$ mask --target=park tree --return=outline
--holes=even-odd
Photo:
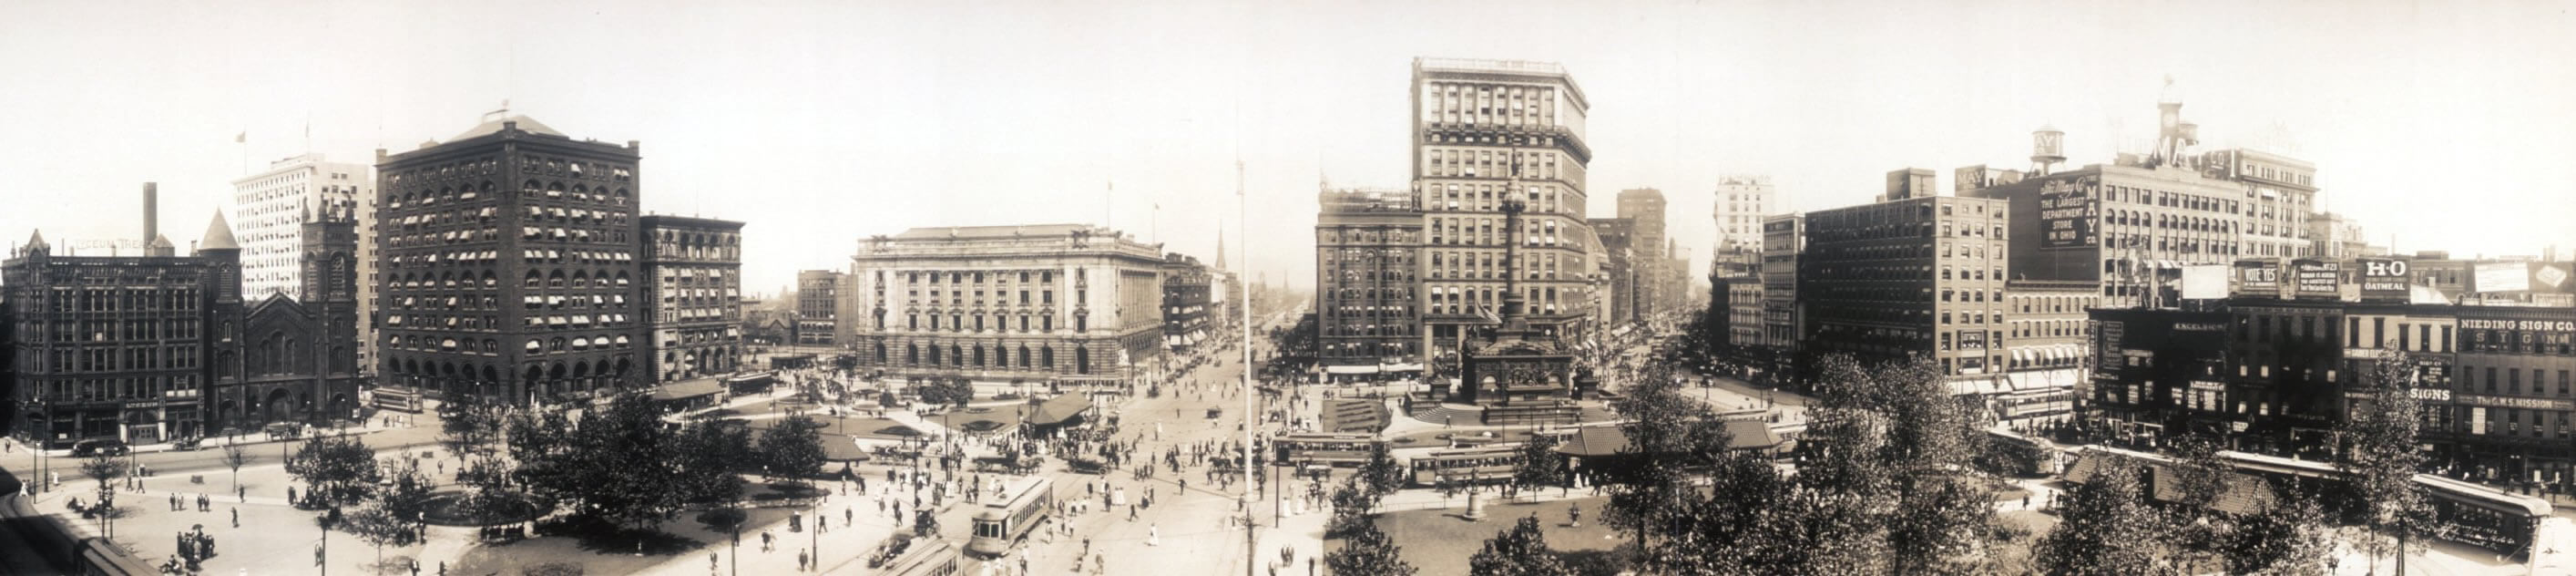
[[[2404,550],[2421,546],[2421,538],[2431,526],[2429,507],[2412,479],[2425,459],[2417,441],[2423,406],[2412,394],[2418,379],[2418,362],[2400,350],[2377,359],[2360,376],[2361,393],[2349,412],[2338,424],[2338,435],[2344,444],[2338,452],[2338,466],[2352,478],[2354,492],[2361,505],[2369,535],[2363,546],[2375,568],[2379,556],[2397,554],[2402,563]]]
[[[2227,573],[2272,576],[2322,576],[2329,571],[2325,560],[2332,556],[2334,544],[2324,513],[2313,496],[2299,495],[2278,495],[2273,499],[2281,503],[2270,510],[2244,518],[2220,539],[2217,547]]]
[[[381,461],[378,466],[385,482],[375,504],[398,519],[408,523],[419,523],[423,521],[429,499],[435,483],[420,469],[418,460],[405,457],[397,457]]]
[[[1810,434],[1801,440],[1814,474],[1802,468],[1801,481],[1814,488],[1872,502],[1888,503],[1871,511],[1880,516],[1890,555],[1915,560],[1889,569],[1937,574],[1978,572],[1996,522],[1992,491],[1973,464],[1982,447],[1983,433],[1973,407],[1950,393],[1944,372],[1934,360],[1921,356],[1869,365],[1838,354],[1822,360]]]
[[[421,533],[415,525],[387,507],[385,502],[380,500],[374,503],[342,515],[339,520],[329,525],[332,529],[354,536],[374,547],[376,555],[376,564],[381,565],[383,561],[382,553],[385,546],[407,546],[421,541]]]
[[[1643,370],[1627,395],[1615,400],[1613,406],[1626,421],[1619,426],[1628,439],[1631,464],[1609,470],[1611,499],[1603,512],[1605,523],[1634,533],[1641,549],[1654,547],[1652,535],[1671,534],[1687,520],[1677,515],[1692,489],[1688,473],[1709,468],[1723,458],[1732,439],[1702,404],[1684,396],[1668,366],[1654,363]]]
[[[1389,537],[1372,524],[1364,523],[1346,537],[1344,546],[1327,554],[1324,560],[1330,574],[1341,576],[1412,576],[1418,570],[1400,558],[1400,549]]]
[[[238,480],[238,473],[241,468],[255,459],[244,446],[237,444],[228,444],[222,450],[222,462],[231,470],[232,484],[238,491],[240,486]]]
[[[766,475],[781,476],[803,481],[815,475],[826,459],[817,430],[823,425],[808,417],[799,415],[786,418],[776,426],[765,431],[758,442],[762,463],[767,469]]]
[[[1510,482],[1511,488],[1516,491],[1526,491],[1535,494],[1547,487],[1563,485],[1565,476],[1562,457],[1555,452],[1558,443],[1555,436],[1533,436],[1529,441],[1524,443],[1515,459],[1515,469]]]
[[[676,454],[674,485],[683,493],[683,502],[720,502],[729,501],[740,494],[743,482],[738,473],[753,456],[745,438],[746,433],[733,426],[709,422],[700,422],[685,429],[678,441],[679,447]]]
[[[575,497],[580,513],[618,525],[642,528],[675,515],[682,503],[681,492],[670,489],[668,484],[675,475],[676,443],[659,418],[659,412],[646,395],[621,395],[604,409],[587,413],[573,435],[572,452],[555,456],[567,474],[556,474],[557,482],[571,482],[571,486],[558,485],[558,489]]]
[[[1358,468],[1357,475],[1363,486],[1372,496],[1371,501],[1374,502],[1378,496],[1389,494],[1402,487],[1406,481],[1404,468],[1393,458],[1390,448],[1383,442],[1373,442],[1368,457]]]
[[[96,481],[100,492],[104,493],[113,490],[113,482],[122,478],[129,472],[124,460],[102,452],[94,454],[82,460],[79,469],[82,474]]]
[[[374,450],[353,437],[333,437],[315,436],[305,442],[287,463],[286,469],[289,474],[306,483],[309,488],[307,494],[321,504],[335,506],[353,505],[370,496],[380,476]]]
[[[1470,557],[1470,573],[1482,576],[1569,576],[1573,573],[1556,554],[1548,547],[1535,514],[1518,519],[1512,527],[1498,532],[1494,537],[1485,541],[1481,549]]]
[[[1345,478],[1329,497],[1333,508],[1327,527],[1327,536],[1338,537],[1355,532],[1362,526],[1370,523],[1371,513],[1379,496],[1355,478]]]
[[[2060,524],[2036,545],[2034,563],[2042,573],[2057,576],[2100,576],[2169,573],[2175,571],[2168,542],[2169,524],[2158,512],[2148,507],[2137,464],[2120,459],[2103,460],[2089,480],[2070,491],[2064,498]]]
[[[458,395],[442,402],[438,412],[441,422],[440,444],[459,460],[460,468],[475,455],[489,454],[497,451],[497,443],[503,430],[503,410],[501,405],[487,401],[478,396]]]

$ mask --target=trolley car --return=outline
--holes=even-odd
[[[1277,455],[1277,462],[1291,464],[1315,463],[1336,466],[1357,466],[1367,462],[1374,447],[1382,442],[1372,434],[1356,433],[1294,433],[1277,435],[1271,440]]]
[[[969,552],[994,557],[1004,554],[1047,519],[1055,502],[1050,478],[1028,477],[1013,481],[1007,485],[1003,493],[987,503],[984,509],[977,511],[972,519],[973,533],[967,548]]]
[[[1516,471],[1523,447],[1515,443],[1488,445],[1470,448],[1440,450],[1428,455],[1413,458],[1410,463],[1411,481],[1416,486],[1436,486],[1443,481],[1471,484],[1487,484],[1508,482]]]

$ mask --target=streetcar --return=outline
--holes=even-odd
[[[973,534],[966,549],[970,552],[991,557],[1002,556],[1048,518],[1055,503],[1051,480],[1043,477],[1025,477],[1008,483],[1002,493],[989,501],[972,518]]]
[[[1288,464],[1321,464],[1331,466],[1357,466],[1367,462],[1374,447],[1383,442],[1372,434],[1360,433],[1290,433],[1274,436],[1271,442],[1277,455],[1276,462]]]
[[[1428,455],[1411,458],[1411,483],[1424,487],[1437,486],[1443,481],[1471,484],[1486,484],[1508,482],[1515,473],[1522,449],[1518,444],[1498,445],[1438,450]]]
[[[869,556],[869,566],[875,573],[893,576],[954,576],[962,573],[959,553],[953,544],[938,538],[906,538],[888,540]]]

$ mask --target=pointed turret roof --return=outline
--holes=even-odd
[[[240,249],[235,237],[220,210],[217,210],[203,238],[196,248],[200,251],[208,250],[227,249],[236,250]]]
[[[175,246],[165,235],[157,234],[146,246],[150,248],[171,248]]]
[[[42,236],[40,229],[33,232],[25,247],[29,248],[44,247],[49,246]]]

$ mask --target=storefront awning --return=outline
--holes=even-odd
[[[1423,370],[1423,365],[1419,363],[1393,363],[1389,364],[1381,364],[1378,368],[1384,372],[1419,372]]]
[[[1374,374],[1380,372],[1380,367],[1376,365],[1335,365],[1324,367],[1327,374]]]

